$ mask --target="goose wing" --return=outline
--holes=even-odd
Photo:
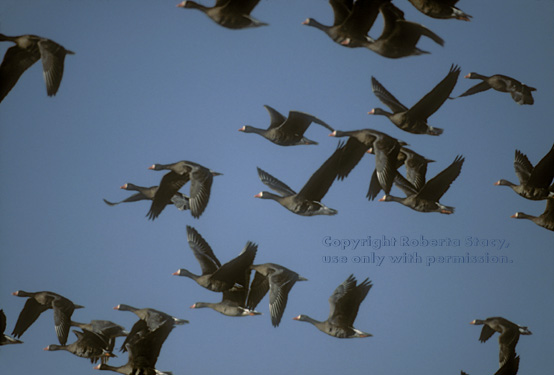
[[[438,110],[450,95],[457,81],[461,70],[459,66],[452,65],[448,74],[428,93],[411,108],[409,109],[408,114],[420,119],[426,119]]]
[[[286,121],[286,119],[283,115],[273,108],[268,105],[264,105],[265,108],[268,112],[270,116],[270,124],[268,128],[269,129],[276,128],[278,127]]]
[[[262,182],[273,190],[279,193],[284,196],[288,196],[296,194],[296,192],[290,188],[290,187],[268,173],[261,169],[262,168],[257,167],[258,175]]]
[[[244,248],[238,256],[223,265],[212,275],[212,279],[224,281],[230,284],[237,284],[244,281],[244,272],[252,265],[258,248],[257,244],[248,241]],[[247,288],[249,285],[241,285]]]
[[[298,196],[314,201],[320,201],[325,195],[336,178],[340,167],[344,148],[345,147],[344,143],[340,143],[335,151],[320,167],[310,178],[301,190],[299,191]]]
[[[24,307],[20,313],[12,334],[17,338],[21,336],[37,319],[43,311],[44,312],[52,306],[43,305],[38,302],[33,298],[28,298],[24,306]]]
[[[0,310],[0,335],[3,335],[5,331],[6,327],[6,316],[3,310],[1,308]]]
[[[186,229],[187,231],[187,239],[189,246],[193,252],[195,257],[199,263],[203,274],[212,274],[218,270],[221,266],[220,262],[215,255],[213,251],[209,245],[201,235],[192,227],[187,225]]]
[[[53,308],[54,312],[54,321],[56,333],[59,341],[61,345],[65,345],[69,334],[71,323],[71,317],[75,308],[74,304],[70,301],[62,297],[60,297],[55,299],[52,303]]]
[[[190,195],[189,202],[191,214],[194,218],[198,218],[204,211],[208,203],[210,196],[211,188],[213,181],[213,175],[210,170],[202,167],[194,168],[190,177],[191,182],[190,189]],[[176,192],[169,198],[170,200]]]
[[[334,21],[333,26],[337,26],[343,24],[350,14],[352,10],[353,6],[353,0],[329,0],[329,2],[332,7],[334,15]]]
[[[0,68],[0,103],[4,98],[15,85],[22,74],[31,66],[40,59],[40,53],[37,48],[25,49],[20,48],[17,46],[11,46],[6,52]]]
[[[449,188],[451,184],[459,175],[465,159],[461,156],[457,156],[453,162],[453,163],[427,182],[418,193],[419,197],[434,202],[438,202],[440,199]]]
[[[518,150],[516,150],[515,153],[514,166],[515,172],[521,184],[526,184],[529,180],[530,177],[533,170],[533,166],[525,154]]]
[[[471,95],[488,90],[492,87],[485,81],[483,81],[473,86],[457,97],[462,97]]]
[[[165,207],[165,206],[171,202],[171,198],[189,181],[190,177],[188,173],[180,174],[172,171],[167,173],[162,178],[158,190],[155,195],[149,211],[147,215],[150,220],[153,220],[158,217]]]
[[[375,95],[379,100],[393,111],[393,113],[405,112],[409,109],[405,106],[389,92],[385,89],[383,85],[378,82],[374,77],[371,78],[372,84],[372,90]]]
[[[554,144],[549,152],[540,160],[532,171],[529,177],[528,183],[534,186],[544,188],[548,188],[551,184],[554,178]]]
[[[67,53],[73,54],[73,52],[67,50],[59,44],[47,39],[43,39],[38,42],[38,45],[41,57],[43,68],[43,73],[46,84],[48,97],[56,94],[59,88],[63,74],[65,57]]]
[[[258,272],[255,272],[254,278],[250,287],[250,290],[248,294],[247,307],[250,309],[255,309],[256,307],[266,294],[269,290],[269,278]]]
[[[230,10],[234,13],[238,14],[242,14],[249,15],[259,2],[261,0],[229,0],[231,1],[227,1],[226,9]]]
[[[281,269],[269,275],[269,288],[270,286],[269,305],[272,324],[276,328],[280,322],[288,301],[288,295],[295,283],[296,279],[293,274],[290,273],[283,269]]]
[[[357,35],[366,36],[373,25],[379,13],[379,6],[387,0],[358,0],[352,5],[352,10],[346,19],[344,25],[350,33],[353,33]]]
[[[313,122],[325,127],[326,128],[331,131],[335,130],[323,121],[312,115],[304,112],[296,111],[289,111],[289,116],[285,122],[281,124],[281,129],[284,131],[295,134],[303,135],[311,123]]]

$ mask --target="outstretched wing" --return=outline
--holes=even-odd
[[[0,103],[4,98],[15,85],[22,74],[31,66],[40,59],[40,53],[37,48],[26,49],[22,49],[17,46],[11,46],[6,52],[0,68]]]
[[[187,235],[187,239],[189,246],[193,252],[195,257],[199,263],[203,274],[211,274],[221,267],[220,261],[218,260],[213,251],[209,245],[201,235],[193,227],[186,225]]]
[[[452,65],[449,72],[444,79],[440,82],[428,93],[413,106],[408,112],[408,114],[421,119],[426,119],[438,110],[450,95],[458,79],[461,70],[460,66]]]
[[[405,106],[389,92],[372,76],[371,82],[372,80],[372,90],[375,95],[381,102],[387,106],[395,113],[408,111],[408,108]]]
[[[296,192],[290,188],[290,187],[268,173],[262,170],[261,168],[257,167],[259,177],[262,182],[273,190],[279,193],[284,196],[288,196],[296,194]]]
[[[452,164],[437,175],[428,181],[418,193],[420,197],[431,201],[438,202],[440,199],[449,188],[451,184],[459,175],[465,159],[461,156],[457,156]]]

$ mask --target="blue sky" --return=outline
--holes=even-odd
[[[331,25],[333,11],[326,0],[262,0],[251,14],[270,26],[238,31],[221,28],[197,10],[175,8],[178,1],[52,1],[6,0],[0,4],[0,32],[8,35],[35,34],[54,40],[77,54],[68,57],[58,96],[47,97],[39,63],[29,69],[0,105],[0,164],[2,172],[1,218],[0,307],[6,312],[10,334],[25,301],[10,294],[17,290],[57,292],[86,307],[75,312],[73,320],[109,319],[130,329],[136,316],[111,309],[119,303],[159,309],[191,322],[174,330],[164,345],[156,367],[179,374],[237,374],[244,371],[268,374],[457,374],[461,369],[471,374],[493,374],[499,364],[496,337],[482,345],[478,340],[480,328],[468,325],[473,319],[499,315],[529,328],[534,334],[519,339],[520,374],[547,373],[554,344],[553,234],[529,221],[510,219],[517,210],[536,215],[544,211],[544,203],[525,200],[507,188],[492,185],[500,178],[516,181],[513,166],[515,148],[524,152],[535,165],[554,144],[552,120],[554,96],[553,2],[460,0],[459,7],[474,18],[469,22],[431,19],[417,12],[408,1],[394,1],[408,19],[425,25],[446,40],[444,48],[424,38],[418,45],[432,54],[391,61],[364,49],[349,49],[335,44],[319,30],[301,24],[308,16]],[[394,203],[369,201],[365,197],[374,162],[367,154],[346,180],[335,182],[322,202],[340,212],[334,217],[298,217],[273,202],[252,198],[265,187],[257,177],[258,166],[298,190],[338,145],[325,128],[313,124],[305,134],[319,146],[279,147],[256,135],[236,131],[245,124],[265,128],[270,122],[264,103],[286,115],[290,109],[309,112],[339,130],[374,128],[409,143],[412,149],[435,161],[428,168],[428,179],[449,165],[459,153],[466,158],[461,174],[440,202],[457,208],[454,215],[423,214]],[[258,306],[261,316],[231,319],[210,310],[189,310],[194,302],[219,301],[219,295],[203,289],[190,280],[170,275],[181,266],[199,272],[199,267],[186,242],[186,224],[197,228],[223,263],[237,255],[248,240],[260,244],[255,263],[273,262],[284,265],[310,280],[293,287],[280,327],[271,326],[267,296]],[[430,119],[430,124],[445,129],[440,137],[404,133],[385,118],[366,114],[381,104],[371,91],[372,75],[408,107],[415,103],[446,75],[452,63],[466,73],[505,74],[537,88],[534,106],[519,106],[506,94],[491,91],[447,102]],[[168,206],[154,223],[145,218],[150,204],[143,202],[107,207],[101,198],[116,201],[131,195],[118,187],[129,181],[146,187],[158,184],[163,174],[147,169],[152,163],[169,163],[189,159],[224,174],[214,178],[210,203],[199,220]],[[96,374],[89,362],[66,353],[41,351],[57,341],[49,310],[21,337],[25,344],[0,348],[2,367],[17,373]],[[370,277],[374,285],[360,308],[355,326],[374,337],[338,341],[291,317],[304,313],[322,321],[328,317],[330,293],[352,273],[360,280]],[[430,257],[467,255],[474,256],[506,256],[508,264],[429,264]],[[326,246],[327,240],[364,239],[397,239],[396,246],[345,248]],[[420,255],[422,264],[392,264],[390,256]],[[385,256],[382,265],[355,263],[356,256]],[[467,247],[466,239],[502,240],[508,247],[500,249],[491,242]],[[460,78],[453,93],[460,94],[477,82]],[[450,246],[423,246],[422,239],[451,240]],[[346,256],[347,263],[325,263],[326,256]],[[369,35],[379,37],[382,23],[380,17]],[[109,363],[119,365],[127,362],[124,354]],[[2,56],[11,43],[0,43]],[[404,238],[417,246],[400,246]]]

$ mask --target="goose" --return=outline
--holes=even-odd
[[[143,200],[153,200],[158,189],[158,186],[144,187],[140,186],[130,183],[126,183],[119,188],[131,191],[136,191],[138,192],[121,201],[117,202],[113,202],[103,199],[106,204],[110,206],[114,206],[122,203],[135,202]],[[187,196],[179,192],[178,192],[171,198],[171,202],[180,210],[186,210],[190,209],[190,198]]]
[[[89,323],[83,323],[71,321],[71,325],[103,336],[107,339],[109,344],[107,351],[110,352],[112,351],[115,345],[115,338],[120,337],[127,336],[129,333],[121,326],[117,324],[110,321],[104,320],[93,320]]]
[[[436,136],[442,134],[443,129],[427,125],[428,118],[438,110],[450,95],[457,81],[461,69],[457,65],[452,65],[449,72],[444,79],[440,82],[428,93],[409,109],[391,94],[372,76],[372,89],[377,98],[391,109],[392,113],[386,111],[380,108],[375,108],[368,112],[370,114],[387,116],[391,122],[400,129],[413,134],[426,134]]]
[[[147,336],[151,333],[153,333],[152,337],[156,337],[156,339],[161,341],[160,346],[165,340],[176,325],[180,325],[189,324],[188,320],[177,318],[166,313],[152,308],[136,308],[132,306],[124,304],[120,304],[114,307],[114,310],[124,311],[128,311],[132,312],[140,318],[133,326],[123,343],[120,349],[122,351],[127,351],[139,338]]]
[[[338,179],[344,179],[357,164],[364,154],[371,149],[375,156],[375,167],[374,176],[371,183],[383,189],[388,194],[392,186],[396,172],[398,160],[398,156],[402,146],[407,144],[381,132],[371,129],[363,129],[351,131],[342,131],[336,130],[328,136],[335,137],[349,137],[344,148],[343,157],[341,161],[338,175]],[[370,191],[373,189],[370,184]]]
[[[111,351],[109,341],[109,339],[101,334],[95,333],[85,329],[81,331],[73,330],[78,340],[68,345],[60,345],[52,344],[44,348],[45,351],[54,351],[65,350],[77,356],[90,359],[91,363],[95,363],[99,360],[104,363],[111,357],[117,357]]]
[[[116,372],[127,375],[135,375],[139,374],[146,375],[161,375],[163,374],[170,375],[172,372],[163,372],[156,369],[155,366],[163,344],[167,338],[173,327],[172,320],[165,320],[164,323],[158,326],[154,329],[149,328],[147,322],[143,320],[139,320],[135,324],[124,345],[123,351],[128,351],[128,360],[126,364],[117,367],[109,365],[105,363],[101,363],[93,368],[100,370],[107,370]]]
[[[400,203],[416,211],[423,212],[438,212],[444,214],[450,214],[454,213],[454,207],[446,206],[440,203],[439,200],[449,188],[453,181],[457,178],[460,172],[465,159],[461,156],[457,156],[451,165],[446,168],[433,178],[426,182],[420,190],[416,190],[414,186],[399,174],[396,175],[395,182],[407,195],[405,198],[396,197],[388,194],[383,196],[379,201],[392,201]]]
[[[473,72],[472,72],[463,77],[470,79],[479,79],[483,81],[469,89],[457,98],[471,95],[488,90],[492,88],[497,91],[510,93],[513,100],[518,104],[523,105],[525,104],[530,105],[534,104],[534,100],[532,95],[532,91],[536,91],[536,88],[528,86],[513,78],[500,74],[496,74],[489,77]]]
[[[383,16],[384,22],[383,30],[380,36],[377,40],[368,37],[364,40],[355,40],[348,38],[339,43],[346,46],[360,46],[365,47],[384,57],[391,58],[400,58],[415,55],[428,54],[430,53],[417,48],[416,46],[421,36],[425,36],[442,46],[444,45],[444,40],[432,31],[421,25],[404,19],[404,13],[390,2],[386,2],[378,8]]]
[[[307,145],[317,145],[318,143],[304,137],[304,134],[312,122],[321,125],[331,131],[335,130],[324,122],[312,115],[303,112],[295,111],[289,111],[289,115],[287,119],[277,111],[268,105],[264,105],[270,116],[270,126],[266,129],[262,129],[246,125],[238,130],[245,133],[253,133],[258,134],[276,144],[282,146]]]
[[[456,19],[466,21],[470,21],[471,16],[465,13],[455,6],[458,0],[409,0],[412,5],[418,10],[422,13],[430,17],[440,19]]]
[[[334,17],[334,22],[332,26],[328,26],[324,25],[312,18],[308,18],[301,24],[314,27],[324,32],[335,42],[340,44],[348,38],[351,42],[348,44],[341,44],[347,47],[361,47],[366,39],[369,31],[373,25],[379,12],[379,6],[383,3],[391,0],[330,0],[329,2],[333,9]]]
[[[136,308],[132,306],[125,304],[120,304],[116,306],[115,305],[114,310],[123,311],[128,311],[132,312],[145,322],[150,330],[155,330],[169,321],[173,325],[182,325],[190,323],[188,320],[177,318],[170,315],[164,312],[151,308]],[[127,338],[132,334],[128,333]]]
[[[176,7],[198,9],[204,13],[216,23],[226,28],[233,29],[242,29],[262,26],[266,26],[267,24],[252,17],[250,14],[259,2],[261,0],[216,0],[214,7],[207,7],[194,1],[187,0],[178,4]]]
[[[554,198],[548,198],[547,200],[546,207],[543,213],[539,216],[534,216],[526,214],[522,212],[516,212],[511,218],[523,219],[527,219],[544,228],[551,231],[554,231]]]
[[[405,166],[406,174],[406,179],[413,185],[416,190],[420,190],[426,182],[426,172],[428,163],[434,162],[434,160],[428,159],[410,149],[402,146],[399,151],[396,165],[396,169],[400,168],[403,164]],[[368,189],[367,198],[371,200],[375,199],[381,190],[381,186],[378,180],[376,171],[374,171],[371,177],[369,191]],[[367,152],[370,153],[374,153],[374,151],[371,147]],[[397,176],[400,172],[396,172]],[[397,178],[395,174],[395,180]]]
[[[515,154],[514,167],[516,175],[521,183],[517,185],[507,180],[503,179],[498,180],[494,185],[501,186],[508,186],[519,195],[527,199],[534,200],[542,200],[554,197],[554,185],[551,185],[554,179],[554,144],[549,152],[533,167],[526,155],[516,149]]]
[[[41,313],[49,309],[54,309],[54,320],[56,333],[60,344],[64,345],[66,344],[70,328],[71,317],[73,313],[74,309],[83,308],[84,306],[74,304],[72,301],[58,294],[49,291],[33,292],[28,292],[21,290],[12,293],[12,295],[20,297],[26,297],[27,300],[19,316],[12,334],[17,338],[21,337],[26,330],[34,323]]]
[[[227,316],[236,317],[252,316],[261,315],[262,313],[244,306],[245,304],[246,293],[239,290],[235,291],[230,290],[222,292],[223,296],[221,301],[216,303],[206,302],[197,302],[189,307],[193,309],[206,308],[210,308],[217,312]]]
[[[203,237],[192,226],[187,226],[187,239],[189,246],[200,265],[202,272],[201,276],[194,274],[182,267],[172,275],[189,277],[201,286],[209,290],[216,292],[221,292],[229,290],[233,288],[238,284],[242,287],[249,287],[246,285],[240,285],[245,280],[244,273],[253,262],[257,251],[257,245],[249,241],[238,256],[222,266],[209,245]]]
[[[253,265],[250,268],[255,271],[255,274],[248,297],[247,307],[253,310],[269,291],[269,306],[272,325],[275,327],[279,326],[281,320],[288,301],[288,296],[292,288],[297,281],[308,281],[297,273],[283,266],[273,263],[263,263],[265,264]]]
[[[337,287],[329,299],[330,309],[330,313],[327,321],[318,321],[306,315],[299,315],[293,318],[295,320],[308,322],[312,324],[321,331],[331,336],[338,338],[363,338],[372,336],[372,334],[361,331],[353,327],[361,302],[364,300],[372,286],[371,281],[367,278],[362,282],[358,284],[356,278],[351,274],[344,282]]]
[[[0,66],[0,103],[15,85],[22,74],[31,66],[41,58],[44,78],[46,83],[47,95],[52,96],[56,95],[62,79],[64,67],[65,55],[74,53],[53,41],[46,38],[34,35],[8,36],[0,33],[0,41],[8,41],[16,44],[8,49]]]
[[[197,302],[189,307],[193,309],[206,308],[210,308],[217,312],[227,316],[236,317],[253,316],[260,315],[262,313],[246,307],[246,300],[249,292],[250,276],[251,271],[249,267],[242,272],[242,278],[237,280],[237,284],[241,286],[238,288],[232,288],[222,292],[222,300],[216,303],[208,302]]]
[[[327,192],[335,179],[339,170],[340,165],[343,152],[343,145],[339,144],[336,150],[321,166],[310,178],[301,190],[297,193],[284,183],[258,167],[258,176],[263,183],[282,195],[275,194],[265,191],[263,191],[253,196],[257,198],[274,200],[290,211],[298,215],[304,216],[325,215],[336,215],[338,211],[328,207],[320,202]]]
[[[6,316],[3,310],[1,308],[0,310],[0,345],[17,344],[22,343],[22,341],[15,339],[10,336],[5,334],[6,324]]]
[[[183,160],[172,164],[154,164],[148,168],[155,171],[165,170],[171,170],[162,177],[157,193],[156,192],[149,211],[147,215],[151,221],[158,217],[165,207],[171,200],[182,186],[191,180],[189,201],[191,215],[195,218],[199,218],[204,211],[209,201],[210,194],[213,177],[221,174],[198,164],[193,162]]]
[[[530,335],[533,333],[527,328],[529,327],[520,326],[502,317],[490,317],[484,320],[476,319],[469,323],[473,325],[483,325],[479,339],[480,342],[485,342],[496,332],[500,333],[498,338],[499,346],[499,367],[501,368],[509,360],[515,356],[515,349],[520,335]]]

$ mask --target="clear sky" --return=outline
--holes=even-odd
[[[270,26],[237,31],[221,28],[197,10],[175,8],[179,0],[135,1],[4,0],[0,4],[0,32],[9,35],[34,34],[50,38],[76,53],[66,58],[64,77],[56,97],[47,97],[39,62],[28,70],[0,105],[0,166],[2,173],[0,244],[0,307],[6,312],[10,334],[26,300],[10,295],[16,290],[56,292],[87,308],[75,311],[73,320],[109,319],[130,329],[137,317],[111,309],[119,303],[156,308],[191,322],[175,328],[164,345],[156,367],[178,375],[191,374],[459,374],[460,370],[477,375],[494,374],[499,363],[496,336],[484,345],[478,341],[480,327],[468,325],[473,319],[499,315],[529,328],[534,335],[521,337],[518,346],[521,374],[545,374],[552,369],[551,357],[554,346],[554,273],[554,234],[527,221],[509,218],[517,211],[540,215],[546,202],[529,201],[493,183],[501,178],[516,181],[513,165],[515,148],[524,152],[535,165],[554,144],[553,1],[461,0],[458,6],[473,17],[471,22],[431,19],[416,11],[407,0],[394,0],[408,19],[425,25],[446,40],[444,48],[424,38],[418,45],[432,54],[391,61],[365,49],[349,49],[336,44],[321,31],[301,24],[308,16],[331,25],[333,11],[326,0],[262,0],[251,14]],[[264,103],[287,115],[289,110],[305,111],[341,130],[374,128],[409,143],[411,148],[436,162],[429,165],[428,178],[433,177],[462,153],[466,160],[460,175],[440,201],[457,209],[453,215],[421,214],[395,203],[368,201],[365,196],[374,164],[373,156],[367,154],[346,180],[335,182],[322,202],[340,212],[333,217],[300,217],[275,203],[252,197],[265,188],[256,174],[257,165],[298,191],[338,145],[322,126],[312,125],[306,133],[318,146],[279,147],[256,135],[236,131],[245,124],[265,128],[270,122]],[[260,244],[255,263],[273,262],[286,266],[310,280],[294,285],[280,327],[271,326],[267,296],[258,306],[261,316],[233,319],[207,309],[189,310],[194,302],[220,301],[220,296],[172,273],[182,267],[198,273],[200,269],[186,241],[186,224],[197,228],[223,263],[237,255],[248,240]],[[508,94],[491,91],[447,102],[430,119],[430,124],[445,129],[440,137],[408,134],[394,127],[386,118],[366,115],[374,107],[383,107],[371,90],[372,75],[408,107],[415,103],[444,77],[453,63],[463,70],[453,94],[457,96],[477,82],[461,78],[469,72],[506,74],[536,88],[534,106],[518,106]],[[150,205],[146,201],[108,207],[101,199],[119,201],[131,194],[118,188],[128,181],[143,186],[157,185],[164,173],[148,170],[153,163],[169,163],[189,159],[224,174],[214,178],[209,205],[199,220],[168,206],[154,223],[145,217]],[[0,347],[1,367],[11,373],[52,375],[97,374],[88,361],[64,352],[44,352],[42,348],[57,342],[51,311],[47,311],[21,336],[25,344]],[[355,326],[374,337],[341,341],[326,335],[307,323],[291,320],[300,313],[324,321],[329,314],[328,296],[352,273],[360,281],[369,276],[374,285],[359,310]],[[439,256],[506,256],[510,263],[439,264]],[[370,238],[396,240],[395,246],[328,247],[326,241]],[[422,263],[393,264],[391,257],[405,254],[421,256]],[[355,263],[357,257],[385,256],[383,264]],[[426,246],[422,238],[452,241],[440,247]],[[346,263],[325,263],[326,256],[345,256]],[[383,24],[380,17],[369,35],[378,38]],[[128,360],[124,354],[109,363],[119,366]],[[0,43],[2,56],[12,43]]]

